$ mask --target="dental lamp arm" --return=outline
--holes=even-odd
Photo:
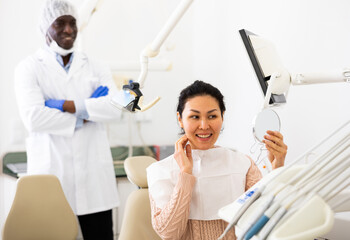
[[[99,8],[102,4],[104,0],[86,0],[79,8],[79,31],[82,32],[88,24],[92,16]]]
[[[148,73],[148,58],[157,56],[162,45],[187,10],[190,6],[193,0],[182,0],[182,1],[175,10],[170,17],[164,26],[150,45],[145,48],[141,53],[140,57],[141,71],[137,81],[139,84],[139,89],[143,88],[144,83]],[[129,103],[131,103],[127,109],[133,112],[137,109],[143,111],[147,110],[157,103],[161,98],[157,97],[145,106],[142,106],[141,109],[133,106],[137,105],[138,100],[136,99]]]
[[[141,72],[139,76],[138,81],[140,85],[140,88],[143,88],[144,82],[147,76],[148,70],[148,58],[157,56],[159,52],[159,50],[162,45],[184,14],[190,6],[192,4],[193,0],[182,0],[182,1],[175,10],[170,17],[164,26],[150,45],[145,48],[141,53],[140,58],[141,68]]]
[[[153,41],[150,46],[146,47],[141,53],[140,58],[141,67],[141,71],[137,81],[139,85],[136,90],[143,88],[144,82],[147,76],[148,70],[148,58],[157,56],[162,45],[187,10],[190,6],[194,0],[182,0],[181,2],[172,14],[164,26]],[[124,85],[122,91],[125,91],[116,96],[114,96],[111,102],[115,107],[126,109],[129,111],[133,112],[137,109],[143,111],[147,110],[158,102],[160,98],[158,97],[146,105],[141,107],[141,109],[138,105],[139,98],[143,95],[141,92],[134,94],[135,98],[129,94],[128,90],[131,90],[135,93],[136,88],[130,84],[128,85]],[[95,11],[97,11],[103,0],[88,0],[80,9],[79,14],[81,17],[80,31],[87,25],[91,17]],[[129,103],[125,102],[129,100],[131,101]]]

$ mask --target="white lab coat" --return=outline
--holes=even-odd
[[[109,97],[116,90],[109,69],[90,60],[83,53],[75,52],[71,66],[68,73],[60,66],[56,59],[55,53],[48,49],[41,49],[33,55],[22,61],[15,70],[15,89],[20,115],[29,133],[26,143],[28,164],[28,174],[54,174],[60,179],[65,195],[73,210],[77,215],[81,215],[108,210],[119,205],[119,201],[113,164],[107,136],[104,126],[101,122],[118,118],[121,111],[113,107],[109,102]],[[89,122],[85,123],[80,129],[75,129],[77,119],[75,115],[55,109],[46,107],[44,103],[46,99],[84,100],[89,117]],[[97,98],[89,98],[96,88],[101,85],[108,86],[110,90],[108,96]]]

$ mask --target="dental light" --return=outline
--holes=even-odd
[[[141,71],[137,81],[139,84],[139,88],[143,88],[147,75],[148,71],[148,59],[157,56],[162,45],[177,24],[183,16],[190,6],[194,0],[183,0],[174,11],[170,17],[156,37],[151,44],[142,51],[140,55],[140,59]],[[143,107],[142,107],[141,111],[145,111],[157,103],[160,99],[160,97],[157,97],[150,103]]]
[[[264,108],[266,108],[270,105],[286,103],[286,99],[290,85],[302,85],[326,83],[346,82],[350,83],[350,69],[345,69],[343,70],[314,73],[295,73],[295,74],[288,72],[281,62],[273,43],[266,39],[244,29],[240,29],[239,32],[256,74],[265,97]]]
[[[194,0],[182,0],[151,44],[144,49],[143,50],[140,55],[140,67],[141,71],[138,78],[137,82],[130,81],[129,84],[123,86],[123,89],[111,98],[111,104],[116,107],[121,109],[125,109],[131,112],[135,112],[136,110],[145,111],[155,105],[160,99],[160,97],[156,97],[153,101],[145,105],[140,104],[143,95],[140,89],[144,88],[144,83],[147,77],[148,71],[149,70],[148,59],[157,56],[164,42],[177,24],[191,5]],[[86,0],[79,10],[80,22],[80,31],[86,27],[90,20],[92,15],[96,12],[104,0]],[[163,63],[153,66],[157,70],[165,64]],[[127,68],[135,69],[133,65],[127,64]],[[164,69],[169,69],[169,63]]]

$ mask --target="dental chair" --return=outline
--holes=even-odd
[[[133,240],[137,239],[154,240],[162,240],[153,229],[151,221],[151,210],[148,189],[146,168],[151,164],[156,161],[154,158],[146,156],[136,156],[125,159],[124,166],[128,179],[139,187],[139,189],[131,193],[128,198],[125,207],[123,219],[120,234],[118,240]]]
[[[76,217],[66,199],[60,183],[57,177],[53,175],[30,175],[19,178],[14,200],[8,216],[4,225],[2,236],[2,240],[71,240],[76,239],[78,231],[78,225]]]

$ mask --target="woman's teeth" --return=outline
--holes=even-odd
[[[197,134],[196,136],[200,137],[201,138],[207,138],[211,136],[213,134],[201,135]]]

